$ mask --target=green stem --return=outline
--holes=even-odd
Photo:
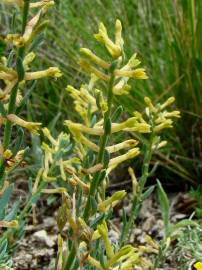
[[[90,213],[90,198],[95,196],[99,179],[101,172],[97,172],[94,176],[90,187],[90,190],[86,205],[86,207],[84,211],[84,220],[87,221],[89,217]],[[104,126],[105,128],[106,124],[110,118],[113,95],[112,91],[113,87],[114,79],[114,75],[112,74],[111,78],[109,83],[107,100],[108,108],[107,112],[104,115]],[[104,129],[104,134],[100,140],[99,145],[100,145],[98,154],[97,163],[103,163],[105,147],[106,147],[109,137],[109,133],[105,130]]]
[[[109,120],[110,120],[112,107],[113,95],[113,88],[115,79],[114,72],[114,71],[116,67],[116,63],[112,65],[110,71],[110,78],[108,86],[107,98],[107,102],[108,110],[105,112],[104,117],[104,133],[100,140],[99,145],[99,150],[97,160],[98,163],[103,163],[104,159],[104,154],[106,146],[110,136],[110,132],[105,128]],[[96,172],[98,173],[95,173],[91,183],[89,193],[84,211],[84,213],[83,217],[86,222],[88,221],[90,215],[91,209],[91,197],[95,197],[100,176],[101,176],[101,172]],[[74,265],[74,264],[76,253],[75,247],[72,247],[66,263],[63,270],[71,270]]]
[[[129,219],[127,223],[123,228],[123,229],[120,240],[120,244],[121,246],[124,245],[127,239],[130,235],[131,230],[138,214],[140,209],[141,203],[141,199],[143,190],[149,175],[149,167],[152,156],[152,147],[154,135],[153,132],[150,137],[149,144],[147,150],[145,154],[144,163],[143,161],[142,175],[139,182],[139,190],[137,194],[135,194],[132,202],[132,206],[130,215]]]
[[[13,89],[10,97],[8,108],[8,114],[15,113],[16,105],[15,107],[16,102],[17,92],[18,92],[19,80],[18,80]],[[11,122],[7,121],[6,121],[4,133],[3,142],[3,146],[4,152],[7,148],[8,149],[10,143],[12,130],[12,126]],[[29,4],[30,0],[24,0],[24,4],[22,18],[22,28],[21,33],[23,36],[26,27],[28,16],[29,8]],[[3,157],[1,157],[0,160],[0,184],[2,187],[3,183],[3,178],[5,170],[5,166]],[[26,47],[22,47],[18,49],[18,52],[17,57],[21,58],[21,60],[24,58],[25,48]]]
[[[112,103],[113,97],[113,87],[115,78],[114,73],[114,71],[115,67],[113,67],[111,71],[111,74],[108,87],[107,97],[107,101],[108,109],[106,113],[105,111],[104,118],[104,133],[101,139],[100,138],[99,146],[100,144],[97,161],[99,163],[103,163],[105,147],[106,147],[110,135],[108,132],[105,128],[110,118],[111,114]],[[96,172],[92,180],[88,197],[86,205],[84,212],[84,216],[83,217],[85,221],[88,221],[91,209],[90,205],[90,201],[92,196],[94,197],[97,189],[97,186],[100,175],[101,172]]]
[[[71,250],[68,257],[65,267],[64,266],[63,270],[71,270],[72,268],[72,266],[74,262],[76,254],[76,250],[74,246],[72,246]]]

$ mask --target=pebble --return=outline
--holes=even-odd
[[[34,238],[38,241],[42,243],[44,243],[49,247],[53,247],[55,245],[55,241],[49,236],[48,235],[46,231],[45,230],[42,230],[35,232],[33,235]]]

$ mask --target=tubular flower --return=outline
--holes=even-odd
[[[136,131],[142,133],[146,133],[150,132],[150,125],[149,125],[146,123],[140,123],[138,122],[136,117],[131,117],[133,118],[130,118],[124,122],[120,123],[112,123],[111,128],[111,133],[116,133],[122,131]],[[65,120],[65,125],[72,131],[77,131],[85,133],[92,135],[96,135],[99,136],[104,134],[104,130],[102,126],[94,126],[93,128],[87,127],[85,125],[77,123],[75,123],[69,120]]]
[[[23,160],[23,158],[25,150],[21,150],[17,152],[17,153],[13,158],[13,154],[10,150],[6,150],[3,154],[4,161],[6,166],[6,169],[7,171],[12,169]]]
[[[106,252],[108,258],[112,258],[114,255],[113,249],[110,242],[108,235],[108,230],[106,222],[103,222],[103,224],[97,226],[97,229],[103,240],[105,246]]]
[[[149,97],[145,97],[144,100],[147,106],[146,109],[146,113],[148,117],[151,117],[153,123],[153,127],[152,128],[155,133],[158,133],[162,131],[163,129],[168,128],[172,128],[173,126],[173,122],[172,118],[180,118],[180,112],[178,111],[173,111],[169,112],[166,110],[165,109],[174,102],[175,98],[173,97],[168,98],[163,104],[158,103],[156,106],[154,105]],[[164,142],[158,142],[158,145],[154,146],[158,148],[159,148],[165,145],[166,144],[165,140]]]
[[[93,233],[92,239],[95,240],[101,237],[104,243],[104,244],[106,251],[107,258],[105,263],[104,268],[100,268],[101,266],[99,262],[93,258],[91,256],[88,260],[88,263],[98,267],[98,269],[105,269],[120,270],[118,269],[125,270],[131,270],[136,266],[140,266],[143,262],[139,255],[139,254],[140,253],[135,251],[137,250],[130,245],[126,245],[119,249],[121,250],[114,251],[114,249],[110,242],[108,235],[108,230],[106,222],[101,223],[103,224],[97,226],[97,230]]]
[[[36,56],[35,53],[31,52],[29,53],[25,56],[25,57],[23,61],[23,66],[25,71],[29,70],[29,64],[34,60]]]
[[[108,69],[110,66],[110,64],[103,60],[99,57],[94,54],[90,49],[86,48],[81,48],[80,51],[85,57],[99,66],[105,69]]]
[[[9,114],[8,116],[7,114],[7,119],[11,122],[15,124],[25,128],[29,130],[30,132],[34,134],[38,134],[39,128],[40,130],[41,123],[33,122],[28,122],[24,120],[13,114]]]
[[[131,255],[131,251],[133,251],[133,247],[131,245],[127,245],[123,247],[114,255],[114,256],[109,259],[111,260],[108,260],[107,266],[110,267],[117,263],[118,262],[122,261],[123,258],[125,261],[126,257],[126,256],[130,256]]]
[[[97,80],[97,76],[95,79],[95,76],[92,75],[91,79],[88,85],[82,85],[80,88],[80,90],[78,90],[73,87],[69,85],[66,89],[70,95],[74,100],[75,109],[84,121],[86,125],[89,125],[89,123],[88,119],[89,113],[93,113],[97,111],[98,109],[95,98],[91,93],[93,89],[95,81]]]
[[[30,3],[30,8],[32,8],[45,7],[43,6],[48,7],[54,5],[54,1],[52,0],[41,0],[43,1],[39,1],[34,3]]]
[[[9,96],[9,95],[16,84],[17,83],[17,79],[13,79],[12,81],[7,81],[7,84],[3,90],[0,89],[0,100],[7,100]]]
[[[128,171],[129,172],[132,182],[132,187],[133,195],[136,195],[138,191],[139,185],[138,187],[138,183],[134,170],[130,167],[129,166]]]
[[[107,30],[103,23],[100,23],[99,27],[99,31],[97,35],[96,33],[94,36],[98,42],[99,42],[105,45],[106,48],[113,58],[117,59],[120,55],[121,57],[123,41],[122,43],[121,33],[122,29],[120,21],[117,20],[115,29],[116,31],[116,43],[115,43],[110,39],[108,35]]]
[[[37,13],[27,24],[23,35],[22,36],[19,34],[8,34],[6,38],[6,39],[8,42],[12,42],[16,47],[21,47],[26,45],[30,43],[38,31],[37,26],[39,29],[42,25],[43,24],[39,25],[39,24],[42,14],[45,13],[48,7],[54,5],[54,1],[41,1],[40,4],[34,3],[36,5],[33,7],[41,7],[41,8]],[[21,5],[21,2],[18,0],[18,4]]]
[[[99,211],[104,212],[105,212],[107,208],[111,206],[113,208],[117,203],[124,198],[126,194],[125,190],[121,190],[123,191],[118,191],[116,192],[110,197],[104,201],[100,203],[99,203],[98,207]]]
[[[18,226],[18,221],[16,220],[8,221],[0,220],[0,227],[5,228],[17,228]]]
[[[62,74],[60,70],[58,69],[60,68],[55,67],[51,67],[46,70],[33,72],[26,72],[25,75],[25,80],[35,80],[40,79],[45,77],[49,77],[58,78],[62,76]]]
[[[125,77],[137,79],[148,79],[148,77],[145,72],[145,69],[143,68],[137,68],[139,69],[131,70],[117,70],[116,69],[115,74],[118,78],[121,77]]]
[[[128,79],[126,78],[122,78],[113,88],[113,94],[116,95],[121,95],[128,94],[131,89],[131,86],[128,84],[127,83]]]
[[[3,3],[8,4],[17,4],[19,6],[23,6],[24,3],[23,0],[3,0]]]
[[[108,35],[107,30],[103,23],[100,24],[98,34],[94,35],[97,41],[101,43],[105,46],[112,57],[117,60],[117,68],[114,72],[115,78],[115,83],[113,87],[113,95],[121,95],[128,94],[131,89],[131,87],[128,83],[130,78],[137,79],[147,79],[148,77],[146,73],[144,68],[135,68],[141,63],[137,58],[136,52],[129,60],[125,65],[123,64],[124,54],[123,46],[124,42],[122,36],[122,27],[121,22],[117,19],[115,26],[115,43],[110,39]],[[80,66],[88,73],[92,73],[96,75],[100,79],[107,82],[109,79],[108,72],[110,68],[111,64],[107,61],[103,60],[89,49],[87,48],[80,48],[81,55]]]
[[[109,81],[109,76],[104,73],[98,69],[91,65],[92,64],[87,61],[83,59],[82,59],[79,61],[79,65],[82,66],[80,67],[86,71],[86,72],[91,74],[92,72],[95,75],[100,79],[104,81]]]
[[[140,151],[139,148],[135,147],[136,148],[131,149],[126,153],[120,156],[114,158],[110,160],[109,165],[109,167],[107,171],[108,173],[112,171],[114,169],[120,164],[125,161],[129,159],[131,159],[139,155]]]

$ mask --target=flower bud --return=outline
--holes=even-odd
[[[153,129],[155,133],[157,133],[161,131],[163,129],[168,128],[172,128],[172,123],[174,122],[170,119],[166,119],[165,121],[160,124],[154,127],[154,129]]]
[[[117,36],[117,42],[119,42],[119,45],[116,45],[108,36],[107,31],[103,23],[100,23],[99,30],[98,34],[95,34],[94,36],[98,42],[104,44],[108,51],[114,59],[115,58],[119,58],[120,55],[121,57],[121,52],[120,41],[121,43],[120,36],[120,25],[121,24],[117,23],[117,28],[116,32]]]
[[[151,111],[151,112],[156,113],[157,113],[157,110],[152,103],[151,99],[148,97],[144,97],[144,100],[146,104]]]
[[[108,258],[112,258],[114,255],[113,249],[111,245],[110,241],[108,237],[108,230],[106,222],[103,222],[103,224],[97,226],[97,229],[102,238],[104,242],[105,247],[107,256]]]
[[[113,194],[112,196],[100,203],[99,203],[98,207],[99,211],[104,212],[105,212],[107,207],[114,207],[120,200],[124,198],[126,194],[125,190],[121,190],[123,191],[118,191]]]
[[[123,49],[123,45],[124,43],[122,36],[122,25],[120,20],[116,20],[115,27],[115,44],[121,48],[122,49]]]
[[[105,69],[108,69],[110,67],[110,63],[109,65],[108,63],[97,56],[89,49],[86,48],[82,48],[81,47],[80,52],[90,60],[95,63],[99,66]]]
[[[166,108],[168,106],[172,104],[175,100],[175,98],[173,97],[169,97],[171,98],[168,98],[166,102],[161,105],[160,108],[162,110]]]

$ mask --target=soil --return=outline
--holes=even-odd
[[[28,218],[30,224],[26,226],[26,231],[24,239],[20,243],[13,257],[14,265],[14,269],[19,270],[54,270],[55,260],[57,253],[57,227],[55,218],[57,210],[52,211],[53,215],[48,210],[44,210],[44,208],[51,209],[42,203],[36,208],[37,217],[37,224],[33,225]],[[155,196],[151,196],[150,198],[144,201],[140,214],[130,238],[130,243],[135,246],[145,243],[145,235],[148,234],[154,239],[158,241],[163,237],[163,223],[156,198]],[[188,217],[190,212],[186,213],[188,203],[190,199],[185,194],[181,194],[170,194],[169,197],[171,205],[171,212],[170,210],[171,221],[174,223]],[[122,207],[125,207],[126,212],[130,215],[130,195],[124,200],[124,204],[116,209],[115,216],[110,231],[110,235],[111,241],[116,241],[118,237],[118,230],[120,226],[120,221],[119,216]],[[171,248],[163,267],[158,270],[171,270],[179,269],[179,263],[176,258],[175,248]],[[42,207],[44,211],[41,211]],[[175,246],[175,243],[171,244]]]

